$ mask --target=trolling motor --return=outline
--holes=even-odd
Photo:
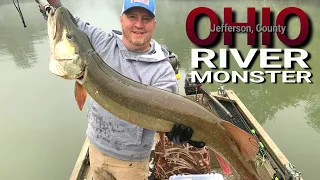
[[[185,93],[186,95],[201,94],[203,93],[202,88],[202,83],[200,83],[196,78],[196,82],[194,84],[191,80],[191,73],[187,73],[189,74],[186,74],[185,81],[184,90],[185,88]]]
[[[177,55],[172,52],[169,50],[168,49],[169,53],[169,61],[173,68],[175,72],[175,74],[178,74],[179,73],[180,63],[178,60],[178,59]]]
[[[176,79],[179,80],[180,78],[179,69],[181,66],[180,61],[179,63],[178,56],[176,54],[171,51],[170,51],[168,47],[164,45],[160,45],[164,48],[169,52],[169,63],[170,63],[172,67],[175,72],[176,76]]]

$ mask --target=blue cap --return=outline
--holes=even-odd
[[[155,8],[156,4],[155,6],[155,0],[124,0],[122,12],[123,13],[127,10],[133,7],[141,7],[147,9],[154,17],[155,15],[155,10],[156,12]]]

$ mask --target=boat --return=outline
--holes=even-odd
[[[302,180],[301,172],[297,171],[294,165],[293,166],[286,157],[247,108],[242,102],[233,90],[225,90],[223,86],[220,86],[216,92],[209,92],[203,88],[200,83],[190,83],[190,75],[187,74],[185,81],[185,97],[204,106],[213,113],[243,129],[257,137],[259,141],[259,152],[256,159],[256,169],[262,180]],[[92,172],[90,168],[89,155],[88,151],[89,145],[89,140],[85,139],[84,143],[69,180],[91,180],[91,176]],[[210,161],[212,170],[219,173],[220,166],[215,156],[215,152],[210,152]],[[233,174],[233,176],[224,176],[224,179],[232,180],[240,178]],[[155,146],[154,144],[150,157],[150,160],[154,156]],[[157,136],[155,136],[155,144],[159,140]]]

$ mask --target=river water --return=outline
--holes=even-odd
[[[81,113],[77,108],[73,93],[73,82],[64,80],[55,76],[48,71],[49,53],[49,46],[47,38],[46,25],[35,4],[32,0],[25,0],[20,3],[27,27],[23,28],[19,15],[11,1],[5,0],[0,3],[0,75],[1,79],[0,94],[0,160],[0,174],[2,179],[23,180],[43,180],[68,179],[70,175],[85,138],[85,132],[87,123],[85,110]],[[227,83],[224,88],[234,90],[243,102],[253,114],[285,155],[303,174],[304,179],[311,180],[318,180],[317,170],[320,165],[320,156],[316,153],[320,152],[320,107],[319,103],[320,95],[320,85],[317,81],[318,74],[315,70],[320,64],[316,50],[320,46],[319,31],[319,20],[316,15],[320,6],[312,1],[307,3],[293,1],[278,3],[271,1],[202,1],[164,0],[157,2],[157,27],[154,38],[167,46],[178,55],[181,65],[180,73],[182,77],[191,70],[191,48],[196,48],[188,39],[185,32],[185,20],[189,12],[197,6],[207,6],[222,14],[223,7],[230,6],[237,12],[238,21],[246,21],[246,7],[252,6],[259,10],[264,6],[269,6],[275,14],[285,7],[293,5],[298,7],[307,12],[311,19],[313,32],[311,41],[305,48],[312,56],[308,63],[312,68],[313,77],[312,78],[313,84],[273,84],[269,82],[262,84]],[[64,0],[64,5],[70,9],[72,13],[107,31],[120,28],[119,17],[122,6],[121,1],[101,0],[90,1],[80,0]],[[251,48],[246,45],[246,35],[236,34],[237,48],[245,55]],[[208,33],[208,22],[205,18],[200,24],[200,33],[204,38]],[[288,28],[295,36],[299,31],[298,21],[292,20]],[[216,91],[218,87],[217,83],[204,85],[209,91]],[[226,48],[221,42],[212,48],[218,53],[218,48]],[[230,70],[241,71],[232,60]],[[275,40],[275,48],[286,48],[279,42]],[[253,66],[253,70],[259,70],[259,63],[257,61]],[[183,77],[180,81],[180,93],[183,93]],[[199,72],[203,72],[210,69],[204,68]]]

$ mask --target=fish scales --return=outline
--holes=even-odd
[[[258,144],[256,140],[253,136],[232,124],[219,118],[205,108],[181,95],[139,83],[120,74],[105,63],[94,49],[85,33],[78,28],[75,19],[66,7],[60,7],[53,13],[48,12],[48,18],[47,22],[51,53],[49,68],[52,73],[65,79],[75,80],[76,84],[75,89],[75,96],[80,109],[82,109],[87,93],[101,106],[118,117],[124,120],[139,126],[159,132],[169,132],[176,123],[192,127],[194,131],[192,136],[192,140],[205,142],[207,147],[219,155],[245,180],[253,180],[260,179],[255,170],[253,164],[253,160],[258,150]]]

